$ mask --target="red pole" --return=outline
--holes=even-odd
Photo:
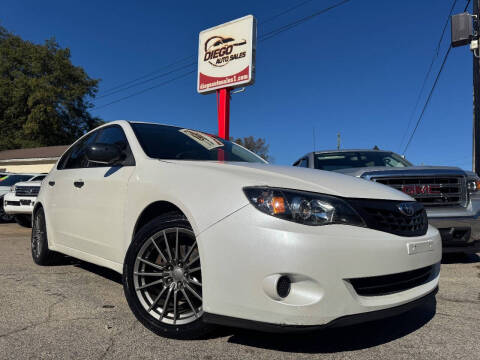
[[[221,88],[223,89],[217,90],[217,98],[219,98],[218,102],[219,102],[217,107],[218,111],[218,123],[219,137],[224,139],[229,140],[229,127],[230,105],[230,89],[226,88]]]

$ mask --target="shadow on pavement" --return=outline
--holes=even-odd
[[[442,259],[442,264],[452,264],[456,263],[467,264],[480,262],[480,256],[476,254],[453,253],[452,253],[448,254],[443,254]]]
[[[74,266],[94,273],[103,277],[111,281],[115,282],[119,284],[122,284],[122,275],[110,269],[85,262],[77,260]]]
[[[327,329],[310,333],[294,334],[270,334],[244,330],[230,329],[229,334],[224,335],[231,335],[228,342],[259,348],[286,352],[307,353],[331,353],[364,349],[387,343],[407,335],[421,328],[432,319],[436,311],[436,299],[431,301],[417,308],[398,316],[390,318],[348,327]]]

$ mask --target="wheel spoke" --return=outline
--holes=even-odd
[[[162,266],[151,262],[140,257],[137,257],[138,260],[142,262],[159,270],[164,270],[164,266],[163,268]]]
[[[189,262],[186,266],[187,268],[192,265],[198,260],[201,258],[198,256],[197,255],[194,259]]]
[[[187,253],[183,259],[184,264],[187,261],[194,249],[197,245],[196,241],[190,248]]]
[[[171,294],[172,290],[172,286],[170,286],[168,291],[167,295],[163,308],[161,315],[159,320],[161,321],[165,315],[167,310],[168,304]]]
[[[153,308],[158,302],[163,293],[166,291],[167,287],[164,287],[155,299],[150,306],[147,311],[150,312]]]
[[[198,316],[197,312],[193,306],[187,294],[184,289],[181,289],[182,293],[187,301],[187,302],[194,313],[196,318],[198,318]]]
[[[168,242],[168,241],[165,231],[163,231],[163,234],[166,247],[167,251],[170,261],[172,260],[172,256]]]
[[[162,277],[168,274],[169,273],[161,272],[134,272],[134,275],[146,277]]]
[[[137,291],[151,286],[159,284],[163,282],[163,279],[158,279],[160,280],[157,280],[147,284],[145,284],[136,288]]]
[[[201,267],[195,267],[197,268],[188,269],[189,273],[191,273],[201,270]]]
[[[178,227],[176,228],[176,232],[175,249],[175,259],[178,263],[179,257],[179,234]]]
[[[187,284],[185,284],[185,287],[196,297],[201,301],[202,301],[202,297],[193,289]]]
[[[177,314],[177,294],[178,290],[175,290],[174,293],[173,305],[174,307],[173,324],[176,324]]]
[[[191,278],[186,280],[190,283],[201,287],[202,285],[202,283],[198,281],[198,280],[194,278]]]
[[[163,260],[167,263],[168,263],[168,261],[161,250],[160,249],[156,242],[155,243],[155,238],[157,238],[153,236],[150,238],[156,249]]]

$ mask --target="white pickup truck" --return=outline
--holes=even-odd
[[[42,181],[46,176],[46,174],[39,174],[35,175],[30,175],[31,177],[28,181],[18,182],[11,186],[10,191],[3,196],[3,207],[5,214],[13,216],[16,222],[22,226],[31,227],[31,216],[35,202],[41,186]]]

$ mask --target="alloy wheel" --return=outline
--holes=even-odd
[[[135,292],[144,309],[153,317],[165,324],[176,325],[183,325],[193,322],[203,314],[202,301],[202,285],[200,261],[197,243],[194,234],[191,230],[179,227],[174,227],[159,231],[149,238],[140,249],[135,260],[133,278]]]

